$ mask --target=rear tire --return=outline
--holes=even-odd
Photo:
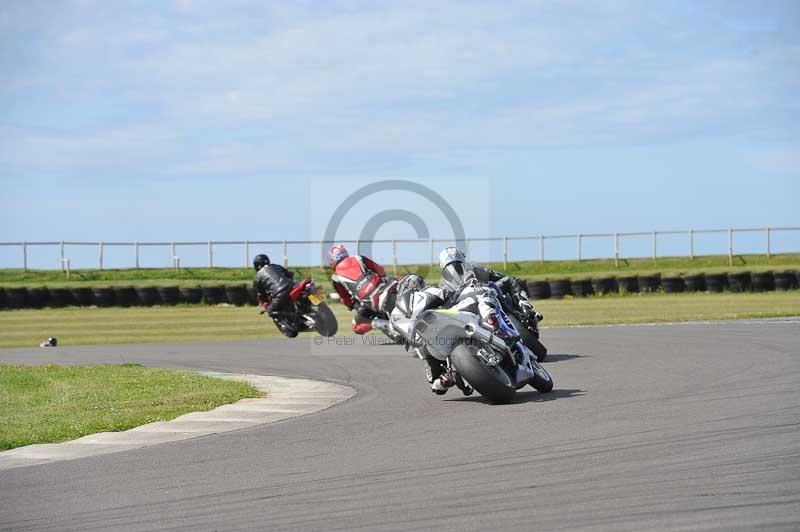
[[[328,306],[323,302],[321,302],[317,305],[312,307],[312,312],[310,313],[314,316],[315,325],[314,329],[321,335],[327,337],[335,335],[338,329],[338,322],[335,316]]]
[[[471,343],[460,343],[453,350],[451,357],[452,362],[461,377],[490,402],[494,404],[502,404],[511,402],[517,393],[511,378],[504,369],[498,366],[486,366],[477,355],[479,347]]]
[[[533,352],[536,357],[538,362],[542,362],[546,359],[547,353],[547,349],[532,332],[525,327],[516,317],[509,313],[507,315],[519,333],[523,343],[527,347]]]

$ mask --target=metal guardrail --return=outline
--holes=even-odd
[[[729,263],[733,264],[735,233],[763,232],[764,236],[764,254],[768,257],[772,256],[771,237],[774,232],[800,231],[800,227],[735,228],[731,227],[725,229],[679,230],[601,233],[581,233],[571,234],[466,238],[466,254],[470,258],[470,244],[480,242],[503,242],[503,266],[508,264],[509,241],[538,241],[539,261],[546,261],[545,244],[547,240],[574,239],[576,246],[575,260],[582,261],[582,247],[584,240],[598,238],[613,238],[613,254],[603,258],[613,258],[617,264],[621,258],[620,249],[620,240],[627,237],[650,237],[652,241],[652,259],[658,258],[658,237],[669,235],[687,235],[687,257],[695,258],[695,235],[727,233]],[[289,245],[319,246],[320,266],[325,266],[326,247],[335,242],[316,240],[268,240],[208,241],[132,242],[42,241],[0,242],[0,246],[17,246],[21,248],[22,269],[28,270],[28,248],[32,246],[59,246],[58,267],[63,271],[68,260],[65,250],[68,246],[93,246],[98,248],[98,269],[104,269],[104,249],[109,246],[127,246],[133,248],[133,268],[140,269],[140,247],[151,247],[155,246],[170,247],[171,267],[180,267],[178,247],[193,246],[207,246],[207,268],[214,268],[214,245],[242,245],[244,267],[250,267],[250,245],[282,245],[284,267],[289,265]],[[436,244],[452,243],[454,239],[381,239],[369,241],[373,243],[392,244],[392,262],[396,273],[398,263],[397,243],[412,243],[428,246],[430,265],[434,264]],[[334,243],[354,245],[357,254],[365,241],[353,240],[338,240]]]

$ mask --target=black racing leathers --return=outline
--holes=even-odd
[[[286,308],[289,300],[289,291],[294,287],[293,273],[281,266],[276,264],[270,264],[263,267],[257,272],[253,285],[257,291],[261,301],[271,301],[265,310],[272,316]]]
[[[457,291],[468,280],[472,278],[476,279],[481,283],[496,282],[504,293],[511,294],[515,299],[527,301],[528,297],[524,287],[518,278],[511,276],[504,276],[500,273],[494,270],[477,263],[454,263],[446,267],[439,284],[440,288],[450,291]]]

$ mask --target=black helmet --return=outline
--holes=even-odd
[[[268,256],[264,254],[259,254],[253,259],[253,264],[255,271],[259,270],[264,266],[270,264],[270,260]]]

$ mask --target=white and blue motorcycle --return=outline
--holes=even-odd
[[[499,404],[511,402],[516,394],[516,390],[528,385],[543,393],[553,391],[553,381],[550,375],[538,362],[534,354],[519,339],[509,344],[473,312],[452,309],[430,308],[430,301],[436,298],[425,291],[417,291],[410,299],[399,298],[391,319],[392,327],[405,338],[411,347],[427,350],[428,354],[456,370],[457,374],[491,403]],[[519,338],[519,334],[499,303],[495,309],[500,333],[507,338]],[[486,285],[499,294],[500,288],[493,282]]]

